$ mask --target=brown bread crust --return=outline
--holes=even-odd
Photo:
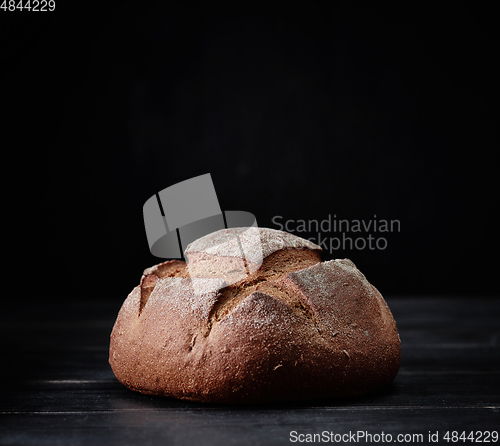
[[[319,247],[290,234],[270,229],[258,228],[262,243],[263,262],[256,270],[235,283],[228,275],[225,280],[213,273],[213,265],[220,261],[222,276],[238,263],[235,255],[225,257],[223,252],[203,252],[199,249],[186,249],[189,265],[179,261],[169,261],[145,270],[140,283],[126,299],[119,313],[111,335],[109,362],[117,378],[130,389],[145,393],[196,401],[222,403],[244,403],[300,400],[364,394],[392,381],[398,372],[401,354],[399,337],[394,319],[383,298],[351,261],[346,259],[321,262]]]

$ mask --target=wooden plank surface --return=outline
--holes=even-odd
[[[446,431],[470,432],[499,430],[500,410],[500,301],[483,298],[387,298],[397,323],[402,343],[402,362],[400,372],[392,385],[374,394],[353,398],[285,404],[242,406],[200,404],[141,395],[127,390],[115,379],[107,362],[109,335],[121,303],[106,301],[19,305],[7,304],[0,317],[0,332],[3,356],[0,389],[0,445],[53,445],[57,444],[94,445],[160,444],[213,445],[217,444],[268,445],[291,444],[290,432],[306,434],[367,432],[373,434],[391,434],[395,443],[398,434],[421,435],[426,445],[429,433],[439,432],[440,444],[449,444],[442,438]]]

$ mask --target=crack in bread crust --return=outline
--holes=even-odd
[[[289,273],[302,270],[321,262],[319,252],[306,249],[294,249],[278,250],[266,258],[259,269],[253,273],[248,275],[242,280],[221,289],[217,300],[209,314],[206,336],[210,333],[212,326],[230,313],[248,296],[255,291],[261,291],[284,302],[297,312],[303,315],[316,325],[316,319],[313,312],[306,303],[301,301],[300,297],[292,295],[282,286],[277,282],[281,277]],[[185,262],[175,261],[169,261],[156,266],[145,271],[141,280],[141,296],[140,313],[159,280],[165,278],[189,278],[190,276]],[[197,277],[206,277],[213,278],[211,270],[196,270]]]
[[[141,293],[140,297],[139,314],[141,313],[155,287],[159,279],[162,279],[168,277],[185,277],[186,263],[182,261],[175,260],[171,260],[159,264],[145,270],[141,278],[140,285]]]
[[[293,249],[284,249],[276,252],[267,257],[263,262],[262,266],[258,270],[241,281],[223,288],[220,292],[220,296],[210,312],[208,325],[206,335],[209,334],[213,325],[221,320],[234,310],[247,297],[255,291],[263,292],[282,301],[295,310],[305,315],[309,319],[315,321],[312,311],[306,308],[307,304],[303,303],[298,296],[292,296],[281,286],[277,282],[282,276],[291,272],[295,272],[309,267],[321,262],[320,255],[316,251]]]

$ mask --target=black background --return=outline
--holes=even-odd
[[[330,214],[347,219],[399,219],[402,231],[386,235],[389,244],[386,250],[343,250],[323,258],[349,257],[385,295],[474,294],[495,295],[498,260],[497,222],[498,196],[498,28],[493,10],[456,3],[425,8],[416,4],[395,7],[304,4],[298,7],[205,7],[167,3],[71,4],[58,2],[55,13],[0,12],[1,147],[4,154],[4,219],[12,224],[5,237],[12,249],[4,252],[11,264],[9,281],[22,290],[24,299],[112,298],[121,301],[138,282],[143,269],[161,261],[149,253],[142,217],[142,204],[157,191],[194,176],[211,173],[222,209],[252,211],[261,227],[273,227],[272,216],[280,215],[287,219],[324,219]]]

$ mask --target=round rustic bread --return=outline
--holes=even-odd
[[[398,372],[401,354],[399,337],[394,319],[384,299],[349,259],[321,262],[321,248],[309,241],[285,232],[263,228],[236,228],[217,231],[194,242],[186,248],[187,263],[175,260],[162,263],[144,271],[139,286],[135,287],[122,306],[112,331],[109,362],[117,379],[130,389],[145,393],[203,402],[232,403],[291,401],[363,394],[391,382]]]

